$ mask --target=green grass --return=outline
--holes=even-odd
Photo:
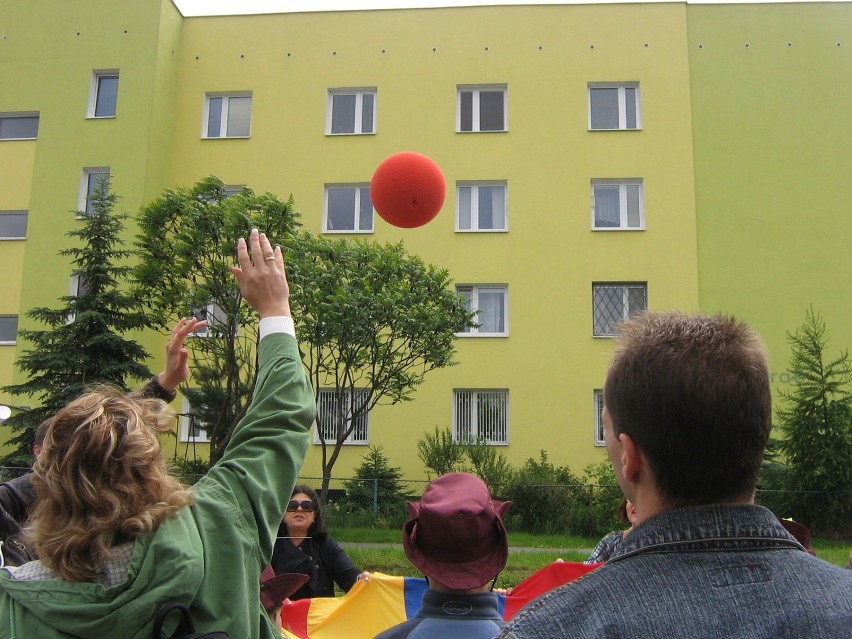
[[[538,569],[560,558],[566,561],[583,561],[588,555],[587,550],[593,547],[598,540],[589,538],[553,535],[536,535],[528,533],[509,532],[510,552],[506,568],[500,573],[495,588],[513,587]],[[345,550],[357,567],[364,570],[381,572],[389,575],[410,576],[420,576],[419,571],[408,561],[401,547],[386,546],[381,548],[349,547]],[[334,530],[333,535],[336,540],[342,542],[362,543],[401,544],[401,531],[397,529],[341,528]],[[852,541],[815,539],[812,545],[818,557],[840,566],[847,566]],[[541,551],[519,551],[512,548],[541,548]],[[570,552],[564,549],[577,549],[583,552]]]

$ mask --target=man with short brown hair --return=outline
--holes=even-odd
[[[533,601],[507,625],[499,637],[524,639],[629,637],[663,639],[686,637],[769,639],[791,637],[847,638],[852,627],[852,574],[809,554],[770,511],[753,503],[756,479],[770,431],[771,415],[768,363],[760,337],[753,329],[731,317],[646,313],[624,323],[605,385],[603,418],[607,451],[621,488],[636,509],[637,524],[602,567]]]

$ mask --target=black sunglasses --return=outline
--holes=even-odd
[[[287,506],[287,512],[294,512],[301,508],[305,512],[314,512],[316,509],[316,503],[312,500],[304,500],[302,501],[290,500]]]

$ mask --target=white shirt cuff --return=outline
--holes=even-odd
[[[272,316],[261,318],[259,322],[259,336],[261,340],[267,335],[274,333],[285,333],[295,337],[295,329],[294,320],[289,316]]]

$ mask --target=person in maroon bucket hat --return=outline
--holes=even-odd
[[[487,487],[478,477],[467,473],[448,473],[432,481],[425,490],[419,502],[408,502],[409,516],[403,527],[403,546],[408,558],[427,578],[430,587],[423,595],[421,609],[414,618],[382,632],[375,639],[404,639],[410,636],[461,637],[468,639],[492,639],[504,625],[497,606],[497,596],[490,591],[498,574],[505,566],[508,556],[508,540],[503,518],[511,503],[492,499]]]

